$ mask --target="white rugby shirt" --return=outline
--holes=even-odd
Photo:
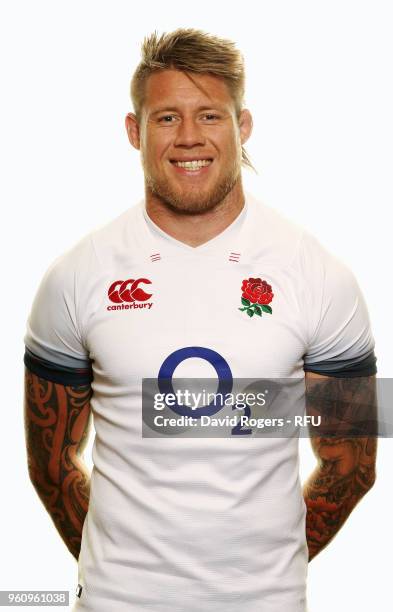
[[[374,343],[364,300],[352,272],[324,249],[314,237],[249,195],[240,216],[220,235],[195,249],[167,235],[149,219],[142,201],[105,226],[89,234],[49,267],[37,292],[27,325],[25,364],[42,378],[71,385],[87,383],[91,370],[93,395],[91,401],[95,433],[89,509],[83,527],[78,581],[81,586],[73,608],[74,612],[224,612],[306,612],[307,550],[305,534],[305,508],[298,471],[298,437],[272,438],[257,436],[252,428],[247,435],[220,437],[142,436],[141,378],[156,378],[165,368],[169,376],[216,377],[223,363],[232,378],[303,378],[305,369],[334,376],[363,376],[375,373]],[[263,282],[274,296],[263,309],[241,300],[243,281]]]

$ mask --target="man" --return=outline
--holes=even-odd
[[[370,437],[312,438],[319,466],[300,492],[297,437],[259,437],[255,428],[231,427],[225,436],[192,435],[192,426],[161,432],[149,426],[149,416],[142,412],[142,379],[154,379],[161,390],[173,389],[173,377],[214,378],[228,391],[235,379],[306,379],[312,412],[321,412],[319,400],[330,396],[333,406],[358,404],[372,396],[375,371],[374,345],[365,303],[352,273],[307,233],[243,192],[240,164],[251,165],[243,146],[252,132],[251,113],[243,107],[244,69],[241,55],[232,43],[189,28],[158,37],[155,33],[144,41],[141,62],[134,73],[131,90],[134,111],[125,120],[129,142],[140,151],[145,179],[145,200],[82,240],[48,269],[35,298],[26,333],[26,433],[30,478],[71,553],[79,560],[79,581],[74,611],[92,612],[155,610],[159,612],[237,611],[306,612],[306,565],[334,536],[363,494],[372,486],[375,476],[375,443]],[[91,482],[82,460],[91,413],[96,431]],[[209,403],[193,411],[199,426],[204,414],[215,414]],[[170,412],[185,415],[179,400]]]

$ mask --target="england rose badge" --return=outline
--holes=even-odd
[[[262,316],[262,312],[272,314],[272,309],[270,304],[274,296],[271,285],[260,278],[250,278],[243,280],[241,288],[242,293],[241,300],[243,307],[238,309],[241,311],[245,311],[250,318],[255,315]]]

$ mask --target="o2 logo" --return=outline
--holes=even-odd
[[[188,358],[198,358],[203,359],[213,366],[217,374],[219,383],[217,391],[215,395],[218,401],[213,401],[208,405],[195,409],[175,403],[170,407],[176,414],[197,418],[204,415],[211,416],[215,414],[223,408],[225,395],[231,393],[233,386],[233,376],[229,365],[225,359],[217,352],[208,348],[194,346],[196,347],[185,347],[177,350],[172,353],[165,359],[160,368],[157,382],[161,394],[175,394],[172,382],[173,374],[178,365]],[[242,429],[239,422],[231,431],[232,435],[247,435],[252,433],[252,429]],[[246,417],[250,417],[251,413],[250,409],[247,405],[244,409]],[[233,410],[237,407],[233,405]]]

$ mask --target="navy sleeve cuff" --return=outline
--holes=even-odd
[[[376,362],[377,359],[373,350],[367,356],[357,360],[329,360],[316,363],[312,363],[304,364],[304,371],[314,372],[322,375],[340,378],[363,377],[376,375],[377,371]]]
[[[69,386],[78,386],[90,384],[93,379],[91,364],[87,367],[73,368],[56,364],[41,358],[34,354],[26,346],[24,357],[24,363],[28,370],[40,377],[49,381]]]

